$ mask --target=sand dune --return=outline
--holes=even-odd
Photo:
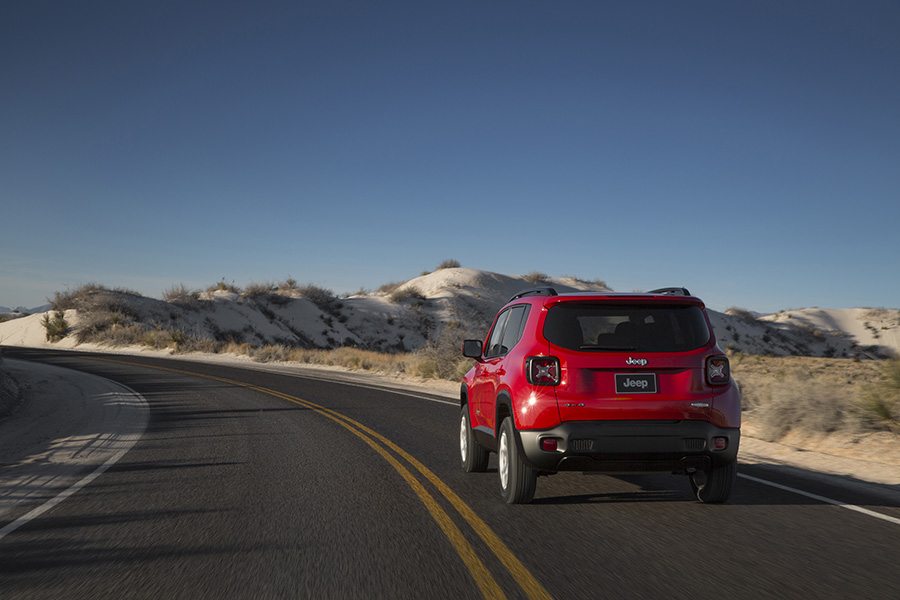
[[[170,302],[119,291],[95,290],[79,298],[76,308],[65,312],[71,333],[56,343],[47,342],[42,322],[43,312],[0,323],[0,343],[8,345],[74,347],[83,339],[95,338],[108,345],[141,344],[145,336],[159,344],[159,335],[221,342],[230,341],[254,345],[279,344],[318,348],[330,348],[347,345],[383,351],[412,351],[452,330],[452,336],[482,336],[498,308],[520,290],[549,285],[562,292],[607,290],[605,284],[572,278],[545,278],[513,276],[469,268],[446,268],[408,280],[389,290],[354,295],[325,303],[296,289],[277,289],[250,295],[227,289],[206,292],[188,301]],[[886,356],[900,351],[900,311],[892,309],[829,309],[807,308],[760,316],[749,311],[709,312],[721,347],[751,354],[816,356]]]

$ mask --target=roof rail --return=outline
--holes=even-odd
[[[554,288],[550,287],[544,287],[540,288],[536,288],[522,291],[513,296],[508,302],[511,302],[517,299],[527,296],[537,295],[548,296],[557,296],[558,294]]]
[[[649,291],[648,293],[655,294],[674,295],[691,296],[689,290],[683,287],[667,287],[665,288],[661,288]]]

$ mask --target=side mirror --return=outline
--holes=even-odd
[[[483,348],[483,342],[480,340],[473,340],[464,340],[463,347],[463,354],[465,357],[472,358],[477,360],[481,359]]]

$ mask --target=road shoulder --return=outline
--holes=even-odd
[[[141,436],[146,426],[149,412],[145,400],[125,387],[103,378],[60,367],[28,361],[5,359],[4,366],[19,383],[24,399],[20,409],[0,423],[0,524],[9,525],[34,508],[52,500],[85,478],[124,454]]]

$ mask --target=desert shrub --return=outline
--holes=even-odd
[[[726,309],[725,313],[729,315],[737,318],[744,321],[756,323],[757,319],[749,310],[739,307],[732,306]]]
[[[414,286],[409,286],[395,289],[389,294],[390,301],[397,303],[409,302],[421,304],[426,299],[419,289]]]
[[[41,323],[45,330],[46,341],[55,342],[59,341],[67,336],[69,332],[69,326],[62,311],[57,310],[52,313],[48,313],[43,316]]]
[[[251,349],[249,354],[254,361],[261,362],[286,361],[290,359],[290,348],[283,345],[267,345]]]
[[[383,284],[377,288],[377,292],[384,294],[391,294],[401,286],[404,282],[390,282]]]
[[[70,290],[60,291],[56,291],[52,298],[47,298],[54,311],[62,311],[81,308],[79,305],[85,297],[98,292],[105,292],[110,290],[104,286],[96,283],[87,283]]]
[[[224,291],[235,293],[240,293],[240,289],[232,283],[231,284],[227,283],[223,280],[218,281],[216,284],[209,286],[206,290],[207,292]]]
[[[89,341],[100,344],[115,346],[145,345],[145,337],[147,333],[147,329],[135,323],[127,323],[123,324],[117,324],[100,330],[92,334]]]
[[[776,441],[782,438],[791,430],[799,430],[812,433],[829,433],[843,428],[847,423],[849,415],[847,397],[836,389],[812,385],[810,381],[796,377],[781,379],[778,384],[769,386],[754,412],[754,416],[760,425],[762,438],[768,441]]]
[[[211,353],[219,353],[224,346],[224,344],[213,339],[190,336],[185,336],[182,340],[175,344],[173,352],[180,353],[198,352]]]
[[[289,291],[298,289],[298,281],[290,276],[283,281],[278,284],[277,287],[280,290]]]
[[[858,402],[861,420],[867,428],[887,430],[900,433],[900,359],[886,361],[881,370],[881,376],[878,381],[868,386],[863,392]]]
[[[245,286],[242,293],[243,296],[249,298],[256,298],[270,295],[272,292],[278,289],[276,285],[270,282],[253,282]]]
[[[297,288],[301,295],[315,304],[321,310],[336,317],[343,305],[335,293],[331,290],[315,285],[309,284]]]
[[[257,347],[245,342],[238,342],[232,341],[217,344],[214,348],[214,353],[226,353],[230,354],[250,356]]]
[[[187,341],[188,337],[184,331],[177,329],[154,328],[149,330],[144,330],[141,339],[142,345],[159,350],[169,348],[177,349]]]
[[[136,325],[137,320],[137,315],[128,307],[112,302],[102,302],[89,309],[82,309],[78,326],[76,332],[76,337],[79,343],[91,342],[102,343],[123,343],[127,344],[140,343],[140,338],[145,328]],[[114,331],[130,326],[136,326],[136,330],[131,330],[131,335],[123,331]]]
[[[92,311],[97,310],[116,311],[126,313],[133,317],[137,317],[137,312],[129,305],[127,296],[138,298],[143,297],[137,292],[124,288],[110,288],[97,284],[86,284],[74,289],[63,292],[56,292],[50,302],[54,310],[59,311],[74,309],[81,311]]]
[[[454,259],[446,259],[437,265],[436,270],[446,269],[451,268],[457,268],[461,267],[460,262]]]
[[[172,303],[185,305],[194,303],[195,301],[199,300],[199,291],[188,289],[184,284],[178,284],[163,291],[162,297],[164,301]]]
[[[527,274],[522,277],[527,282],[535,284],[544,283],[549,283],[549,276],[543,272],[534,271]]]
[[[472,364],[472,360],[461,355],[462,340],[466,337],[462,326],[458,323],[448,323],[443,328],[438,336],[430,339],[426,345],[416,352],[417,361],[415,365],[414,374],[424,378],[446,379],[455,380],[463,376]]]
[[[372,351],[351,347],[342,347],[326,350],[295,347],[284,344],[271,344],[249,349],[243,354],[249,354],[253,360],[260,362],[282,361],[329,366],[337,366],[357,370],[366,370],[389,374],[397,374],[408,373],[414,370],[412,366],[419,360],[415,356],[408,354],[391,354]]]

